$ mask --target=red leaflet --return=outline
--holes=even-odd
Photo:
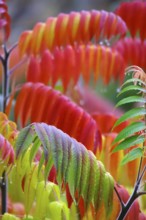
[[[100,113],[93,113],[92,116],[97,123],[100,130],[103,134],[107,133],[114,132],[118,133],[128,125],[128,122],[124,122],[120,124],[120,125],[113,129],[113,127],[116,121],[119,117],[118,117],[113,113],[102,113],[104,114]]]
[[[97,127],[96,123],[89,114],[85,112],[82,108],[79,107],[68,98],[60,93],[61,92],[56,91],[51,88],[40,83],[26,83],[22,88],[17,98],[15,108],[15,118],[17,122],[20,117],[21,126],[27,125],[28,119],[32,122],[45,122],[49,124],[54,125],[70,135],[70,136],[75,138],[79,141],[83,143],[87,148],[95,152],[100,145],[101,137],[100,133]]]
[[[135,39],[129,38],[125,38],[120,40],[115,44],[114,48],[120,53],[124,59],[127,66],[130,65],[136,65],[146,70],[146,64],[145,60],[146,56],[146,41],[141,41],[140,39],[136,38]]]
[[[8,9],[5,1],[3,0],[1,0],[0,5],[0,44],[4,43],[8,38],[10,34],[10,17],[8,13]]]
[[[133,37],[134,37],[139,33],[141,39],[144,40],[146,37],[146,2],[141,0],[134,0],[136,1],[126,2],[122,3],[116,10],[115,13],[121,17],[126,23],[129,29],[132,36]]]
[[[88,84],[92,73],[96,82],[100,76],[103,80],[106,85],[111,79],[113,75],[113,79],[123,79],[124,75],[125,64],[123,59],[121,55],[115,50],[104,46],[96,45],[98,46],[90,45],[85,46],[83,45],[73,47],[69,45],[62,49],[56,47],[52,53],[47,50],[43,52],[41,58],[33,57],[30,60],[27,73],[27,81],[34,82],[41,82],[47,84],[50,82],[54,87],[57,81],[61,80],[65,91],[72,81],[74,85],[78,82],[79,76],[82,76],[85,82]]]
[[[13,163],[14,161],[14,152],[13,148],[9,142],[5,139],[3,135],[0,134],[0,160],[4,161],[4,163],[1,164],[3,165],[5,163],[5,165],[9,165]],[[3,167],[0,167],[0,172],[2,168]]]
[[[91,11],[72,12],[69,14],[59,14],[57,18],[49,17],[45,23],[37,23],[32,31],[26,31],[21,34],[19,41],[19,46],[21,54],[22,55],[26,54],[25,53],[29,54],[33,53],[34,55],[41,53],[45,49],[51,50],[58,46],[64,46],[68,44],[73,45],[77,43],[83,43],[87,44],[89,42],[94,39],[97,42],[99,42],[101,38],[102,40],[106,39],[110,39],[117,35],[121,37],[125,35],[127,28],[124,21],[118,16],[113,13],[105,11],[99,11],[93,10]]]

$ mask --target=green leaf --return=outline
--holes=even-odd
[[[137,78],[132,78],[127,80],[123,83],[122,87],[130,83],[137,84],[140,86],[140,85],[146,87],[146,84],[144,83],[145,82]]]
[[[44,181],[42,181],[37,184],[37,188],[35,198],[36,208],[35,206],[34,218],[39,219],[44,219],[46,217],[47,213],[47,208],[49,201],[49,193],[46,186]]]
[[[146,90],[140,86],[135,85],[132,85],[128,86],[124,88],[122,88],[120,92],[118,94],[119,97],[120,95],[125,93],[126,92],[132,91],[135,90],[139,92],[141,92],[146,93]]]
[[[34,128],[37,135],[43,145],[45,159],[47,160],[48,159],[48,155],[50,152],[51,151],[50,146],[49,140],[45,130],[42,125],[41,127],[40,124],[34,124]]]
[[[0,220],[19,220],[19,218],[12,214],[6,213],[2,216],[2,219]]]
[[[32,148],[36,147],[38,150],[39,143],[40,141],[40,147],[45,149],[41,151],[41,158],[38,165],[38,174],[43,166],[44,167],[45,175],[45,180],[50,171],[50,167],[54,165],[57,173],[57,180],[60,186],[67,183],[74,202],[78,202],[81,195],[84,200],[85,204],[85,209],[91,202],[96,212],[101,204],[105,204],[105,200],[102,193],[106,183],[104,179],[106,172],[103,164],[97,160],[94,154],[86,149],[84,145],[76,141],[76,140],[55,127],[54,126],[50,126],[44,123],[32,123],[25,131],[25,128],[20,131],[16,145],[18,160],[21,155],[25,155],[27,149],[29,148],[30,156],[32,159],[37,152]],[[108,190],[108,194],[112,199],[113,191],[113,185],[111,180]],[[33,185],[36,177],[37,179],[39,175],[35,175],[35,178],[28,179],[27,185]],[[110,206],[106,203],[105,208],[107,215],[111,209],[112,205],[110,202]],[[31,201],[28,201],[28,205],[27,210],[29,209]],[[75,197],[76,190],[78,193],[78,198]],[[24,138],[28,138],[28,143]],[[31,198],[32,201],[33,194],[32,193]]]
[[[144,103],[145,104],[146,103],[146,99],[142,97],[138,96],[129,96],[131,97],[127,97],[121,100],[117,103],[116,107],[118,107],[125,104],[136,102],[140,103]]]
[[[113,142],[113,144],[114,144],[122,140],[123,140],[137,132],[142,131],[145,129],[146,129],[146,127],[144,123],[142,122],[135,122],[131,124],[122,130],[116,137]]]
[[[137,144],[143,143],[145,139],[143,136],[134,135],[136,136],[131,136],[125,139],[123,140],[125,141],[119,142],[121,143],[117,145],[119,146],[116,146],[112,152],[114,152],[112,153],[116,152],[120,150],[123,150],[128,149],[128,148]]]
[[[48,206],[48,215],[50,219],[55,220],[69,220],[69,209],[65,203],[61,202],[54,201],[54,202],[49,203]]]
[[[38,167],[34,165],[30,171],[30,172],[26,174],[28,175],[25,175],[24,188],[24,202],[26,214],[29,214],[30,209],[31,209],[34,202],[35,195],[36,191],[38,176]]]
[[[121,165],[123,165],[138,158],[143,156],[143,149],[141,148],[136,148],[132,150],[127,154],[125,156],[121,162]]]
[[[114,125],[114,127],[118,126],[120,124],[125,121],[130,119],[133,118],[140,116],[146,115],[146,110],[142,107],[138,107],[133,109],[132,109],[123,114],[116,122]]]

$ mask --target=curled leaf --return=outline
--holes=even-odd
[[[101,135],[95,121],[94,121],[92,117],[81,108],[79,107],[68,98],[60,93],[61,92],[56,91],[50,87],[44,85],[40,83],[26,83],[22,88],[17,98],[15,108],[15,116],[16,122],[19,118],[22,126],[25,126],[28,122],[29,119],[32,122],[44,122],[55,126],[59,128],[73,137],[84,144],[87,148],[92,150],[95,152],[100,145]]]
[[[33,137],[36,141],[37,138],[42,144],[42,148],[45,150],[41,152],[43,157],[44,154],[44,160],[40,162],[40,167],[52,160],[51,168],[54,164],[57,172],[57,176],[61,177],[56,179],[61,186],[63,182],[69,186],[69,190],[72,196],[73,200],[77,202],[82,195],[86,205],[86,208],[92,203],[95,209],[95,213],[99,209],[102,203],[104,203],[107,215],[110,213],[112,205],[111,201],[112,199],[112,194],[114,183],[112,178],[109,173],[108,176],[109,180],[105,182],[105,176],[107,174],[102,163],[96,160],[96,158],[93,153],[87,150],[82,144],[77,141],[53,126],[50,126],[44,123],[33,123],[27,127],[28,129],[23,128],[18,137],[16,144],[16,154],[18,159],[22,154],[23,156],[29,147],[30,151],[34,151],[33,144],[34,140],[32,140],[32,145],[28,144],[27,139],[30,139],[29,136]],[[105,187],[109,187],[108,193],[105,193],[107,203],[105,203],[105,197],[102,196],[102,193]],[[77,190],[78,196],[76,199],[75,194]],[[49,175],[49,170],[48,173],[45,178]],[[30,132],[27,132],[29,128]],[[49,155],[48,152],[52,152]],[[46,165],[44,169],[47,169]],[[45,138],[46,144],[44,141]]]
[[[49,50],[45,50],[40,58],[33,56],[31,57],[29,63],[27,73],[27,81],[32,82],[41,82],[48,85],[49,82],[54,87],[58,81],[61,80],[65,91],[69,86],[72,81],[74,85],[76,85],[80,76],[82,76],[86,84],[90,81],[92,74],[95,82],[101,77],[106,85],[111,79],[111,78],[123,80],[124,75],[125,65],[124,61],[121,55],[115,50],[105,46],[97,45],[98,46],[93,45],[89,45],[71,46],[67,45],[66,47],[62,48],[55,48],[51,54]]]
[[[37,23],[32,31],[27,31],[23,33],[20,37],[19,42],[19,46],[21,55],[28,54],[40,54],[43,50],[48,49],[52,51],[56,46],[64,46],[68,44],[73,45],[76,43],[83,43],[87,44],[89,42],[93,39],[97,42],[99,41],[101,37],[106,39],[110,39],[115,36],[120,36],[120,37],[125,35],[127,29],[125,24],[120,17],[110,12],[110,13],[103,10],[101,11],[92,10],[92,11],[71,12],[70,14],[64,14],[62,13],[58,15],[58,17],[49,17],[45,23]]]

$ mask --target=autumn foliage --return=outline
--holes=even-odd
[[[45,22],[38,22],[32,30],[24,31],[19,37],[17,46],[6,48],[6,43],[10,35],[10,18],[6,1],[0,0],[0,44],[3,45],[0,57],[1,63],[0,69],[3,76],[1,80],[3,103],[3,110],[0,114],[0,174],[3,179],[6,174],[8,178],[8,213],[2,216],[2,220],[16,216],[26,219],[30,218],[35,220],[46,219],[58,220],[65,219],[88,219],[113,220],[117,219],[123,206],[127,203],[136,180],[139,167],[140,157],[136,157],[121,167],[121,163],[127,154],[142,143],[145,129],[144,121],[146,112],[143,108],[137,108],[123,119],[119,119],[125,110],[115,110],[113,105],[92,93],[89,87],[93,89],[101,83],[104,88],[114,81],[120,88],[124,80],[126,67],[133,65],[132,70],[136,70],[132,83],[137,86],[134,80],[141,80],[143,86],[145,86],[145,75],[136,65],[146,70],[146,22],[146,2],[141,0],[125,2],[118,6],[114,12],[100,11],[96,10],[76,12],[71,12],[67,14],[61,13],[56,17],[48,17]],[[144,200],[136,198],[124,220],[142,220],[146,219],[145,212]],[[120,140],[120,133],[126,129],[130,134],[125,137],[132,139],[128,127],[133,123],[140,127],[134,131],[133,143],[128,149],[122,145],[123,135]],[[130,85],[126,91],[136,90],[145,93],[145,87],[135,87]],[[140,102],[145,104],[145,95],[143,95]],[[119,142],[122,146],[122,150],[117,150]],[[144,159],[141,167],[146,167]],[[145,191],[145,175],[143,181]],[[122,120],[115,126],[117,120]],[[136,136],[139,142],[134,141]],[[3,184],[0,180],[0,188]],[[10,86],[6,90],[5,86]],[[1,198],[1,208],[3,202]]]

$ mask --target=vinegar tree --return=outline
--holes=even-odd
[[[2,220],[9,219],[32,219],[37,220],[50,219],[54,220],[63,219],[138,219],[146,219],[146,216],[140,211],[145,209],[145,205],[141,206],[137,198],[146,193],[145,188],[145,132],[146,126],[145,117],[146,113],[145,104],[145,73],[140,67],[145,68],[145,56],[146,50],[144,26],[145,12],[146,4],[142,1],[127,2],[120,5],[115,12],[100,11],[94,10],[90,11],[72,12],[65,14],[61,13],[56,17],[50,17],[44,22],[38,22],[33,29],[22,33],[19,37],[18,42],[10,47],[8,45],[8,39],[10,35],[10,18],[6,1],[2,0],[0,4],[0,34],[1,52],[0,56],[1,66],[2,108],[0,114],[0,166],[1,210]],[[95,86],[98,81],[102,82],[104,87],[108,87],[112,80],[120,82],[120,89],[119,96],[125,96],[118,102],[117,107],[131,103],[139,103],[121,115],[121,111],[110,111],[109,104],[101,102],[98,97],[93,101],[86,99],[90,92],[84,89],[93,79]],[[134,23],[135,10],[143,15],[137,17],[137,22]],[[127,38],[125,34],[135,36],[139,30],[139,38]],[[124,81],[124,71],[128,72],[128,78]],[[138,65],[124,70],[129,64]],[[133,71],[133,76],[129,75]],[[92,111],[88,109],[92,106]]]

